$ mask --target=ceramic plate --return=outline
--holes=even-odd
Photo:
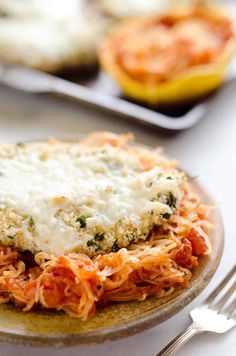
[[[13,306],[8,304],[0,305],[0,340],[12,343],[19,343],[27,345],[61,347],[85,344],[93,344],[125,337],[159,324],[178,312],[191,302],[206,286],[214,274],[220,261],[223,251],[224,237],[222,220],[219,208],[214,208],[212,212],[211,218],[214,228],[209,237],[212,245],[212,252],[210,256],[205,256],[199,259],[200,263],[192,278],[191,283],[188,289],[176,293],[167,299],[158,300],[153,297],[141,302],[140,301],[119,303],[107,306],[97,311],[96,315],[86,322],[68,316],[63,313],[44,310],[36,310],[25,313]],[[192,184],[193,188],[200,196],[203,202],[212,205],[214,203],[202,186],[196,180]]]

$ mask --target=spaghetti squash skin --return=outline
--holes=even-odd
[[[100,49],[100,62],[103,67],[117,82],[128,97],[151,104],[164,104],[190,101],[207,94],[217,88],[223,83],[227,67],[236,49],[235,31],[233,22],[229,16],[220,8],[213,7],[202,3],[197,4],[191,7],[174,9],[163,15],[133,18],[125,21],[112,32],[103,43]]]

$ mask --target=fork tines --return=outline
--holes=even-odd
[[[219,313],[223,314],[229,318],[233,318],[236,307],[236,298],[235,294],[236,290],[236,264],[220,284],[213,291],[205,301],[204,304],[209,308],[214,310],[218,313]]]

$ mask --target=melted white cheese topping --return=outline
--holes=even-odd
[[[97,230],[111,232],[114,226],[126,222],[136,229],[141,229],[144,222],[144,216],[159,216],[165,213],[172,214],[171,208],[161,200],[157,201],[156,197],[172,192],[178,200],[182,195],[181,187],[183,176],[176,171],[172,172],[163,172],[159,167],[155,167],[149,171],[143,173],[137,157],[121,150],[107,145],[100,148],[82,148],[75,144],[56,144],[52,145],[44,143],[42,144],[29,144],[22,147],[12,147],[8,149],[0,148],[0,211],[6,210],[15,211],[24,217],[21,226],[5,226],[4,234],[12,237],[10,244],[15,243],[18,248],[27,249],[33,252],[41,251],[57,255],[74,251],[82,246],[86,246],[88,240],[92,239]],[[86,228],[80,228],[80,224],[75,221],[79,215],[86,216]],[[0,221],[0,241],[3,233]],[[34,231],[29,228],[30,222],[33,223]],[[60,218],[63,211],[64,219]]]
[[[96,13],[81,0],[26,0],[22,1],[16,0],[0,0],[0,13],[7,15],[0,18],[0,59],[7,62],[22,64],[43,70],[50,71],[55,71],[67,66],[77,66],[81,64],[89,65],[95,63],[97,59],[96,51],[98,43],[103,37],[108,25],[107,21]]]
[[[133,16],[144,15],[148,15],[152,14],[159,13],[167,9],[170,4],[170,0],[130,0],[125,3],[119,0],[99,0],[98,3],[103,10],[107,13],[115,17],[121,18]]]

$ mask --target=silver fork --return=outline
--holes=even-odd
[[[206,332],[223,333],[228,331],[236,325],[236,298],[234,294],[236,290],[236,282],[235,278],[236,270],[236,264],[224,279],[214,290],[199,308],[198,307],[191,311],[190,315],[193,322],[187,329],[182,332],[163,349],[157,356],[168,356],[172,355],[176,352],[193,336],[197,334]]]

